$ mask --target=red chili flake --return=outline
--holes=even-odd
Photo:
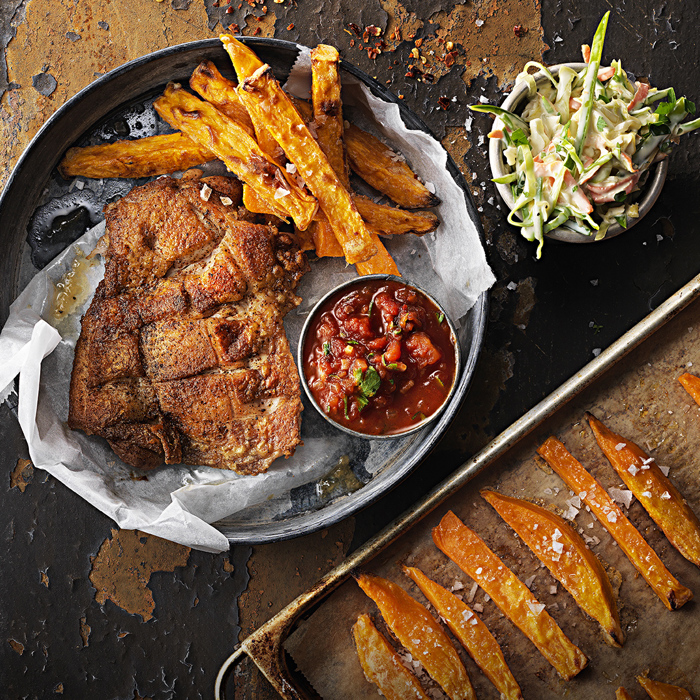
[[[519,24],[514,26],[513,30],[516,37],[521,38],[528,32],[528,29],[522,25]]]
[[[219,7],[219,2],[218,0],[214,0],[212,4],[212,7]]]
[[[422,39],[424,38],[420,38],[415,40],[415,45],[418,49],[419,48],[422,46],[424,40]]]
[[[234,23],[230,25],[229,26],[230,31],[234,34],[239,34],[240,32],[240,28],[239,24],[235,23]]]
[[[263,6],[262,11],[263,15],[266,15],[268,11],[268,7],[267,6]]]
[[[240,2],[237,9],[240,10],[242,8],[242,4],[244,3]]]
[[[362,36],[362,32],[360,28],[357,24],[350,22],[352,23],[348,23],[349,28],[356,34],[356,36],[360,37]]]
[[[229,6],[226,10],[226,14],[232,14],[233,12],[233,8]]]
[[[355,40],[353,39],[351,39],[350,44],[351,47],[354,47],[355,45]]]
[[[400,31],[398,27],[396,27],[393,33],[392,38],[392,39],[396,41],[400,41],[401,40],[401,36]]]
[[[421,71],[414,65],[409,65],[407,72],[405,73],[405,77],[410,78],[418,78],[421,73]]]
[[[367,53],[369,58],[374,60],[381,52],[381,50],[376,48],[367,48]]]
[[[438,98],[438,103],[440,107],[444,110],[448,109],[450,104],[450,100],[445,96],[442,96]]]
[[[253,33],[253,36],[257,36],[262,33],[260,32],[262,31],[260,27],[256,27]]]
[[[423,73],[423,74],[422,78],[423,82],[434,83],[435,81],[435,77],[433,74],[427,73]]]
[[[295,26],[294,23],[290,23],[287,27],[288,32],[289,31],[293,30]]]
[[[456,58],[458,54],[456,50],[446,54],[444,60],[445,64],[448,68],[454,65]]]

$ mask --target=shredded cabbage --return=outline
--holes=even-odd
[[[700,127],[700,118],[684,122],[686,117],[695,113],[695,105],[684,97],[677,99],[673,89],[658,90],[638,81],[632,83],[617,59],[609,67],[599,68],[609,13],[603,17],[594,36],[586,68],[579,73],[564,65],[555,77],[543,64],[528,62],[515,81],[528,86],[528,98],[520,116],[487,104],[473,105],[471,110],[495,114],[503,124],[502,131],[495,130],[491,137],[505,139],[503,155],[510,172],[496,181],[511,187],[515,204],[508,218],[509,223],[518,226],[526,240],[538,241],[537,258],[542,254],[543,234],[561,227],[601,240],[611,225],[617,223],[626,228],[629,220],[640,216],[635,200],[640,191],[640,179],[656,159],[665,156],[669,146],[668,139]],[[529,68],[537,68],[547,79],[536,80]]]

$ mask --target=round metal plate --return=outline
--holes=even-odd
[[[5,282],[0,289],[0,317],[4,324],[11,303],[32,270],[25,244],[28,228],[37,211],[54,193],[67,192],[71,184],[62,180],[56,171],[56,165],[69,146],[86,144],[89,136],[116,123],[124,113],[134,114],[134,106],[150,103],[169,81],[187,82],[194,68],[203,60],[212,60],[221,68],[231,63],[217,38],[172,47],[132,61],[99,78],[60,107],[37,134],[13,170],[0,200],[0,238],[6,254],[0,263],[0,274]],[[290,508],[271,517],[263,508],[254,507],[214,524],[234,543],[260,543],[294,537],[331,525],[372,502],[397,484],[419,465],[445,432],[465,397],[482,343],[487,313],[487,294],[483,293],[461,322],[458,335],[462,353],[461,376],[452,399],[439,418],[414,437],[408,438],[386,467],[378,471],[358,490],[326,502],[311,498],[301,488],[290,494]],[[246,42],[271,66],[280,82],[285,80],[301,48],[294,43],[273,39],[244,38]],[[406,127],[430,132],[424,123],[384,87],[355,67],[343,61],[340,70],[352,75],[369,87],[377,97],[397,105]],[[481,231],[480,222],[465,182],[454,161],[447,155],[448,172],[464,193],[468,211],[474,225]],[[127,182],[129,187],[144,181]]]

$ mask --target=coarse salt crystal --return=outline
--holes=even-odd
[[[538,527],[539,526],[538,523],[534,523],[533,526],[533,530],[536,530]]]
[[[661,499],[664,500],[670,500],[671,498],[670,492],[666,491],[662,494],[661,495]]]
[[[614,523],[617,521],[617,515],[614,511],[610,511],[607,515],[607,519],[609,522]]]
[[[482,103],[488,103],[489,101],[484,95],[480,96],[479,101]]]
[[[478,623],[478,621],[476,617],[475,617],[471,620],[470,624],[473,625],[477,625]]]
[[[555,531],[552,536],[552,539],[555,540],[561,537],[562,535],[562,534],[558,528],[556,528]]]
[[[557,593],[557,586],[555,585],[551,586],[550,585],[549,593],[553,595]]]
[[[587,492],[585,491],[581,491],[579,494],[579,498],[582,500],[586,498],[587,494]]]
[[[489,602],[490,600],[490,596],[487,594],[485,594],[484,597],[484,602]]]
[[[633,499],[633,493],[629,490],[612,487],[609,489],[609,493],[613,500],[624,505],[627,508],[629,508],[631,504]]]
[[[590,530],[591,529],[594,527],[594,523],[592,522],[587,525],[587,526]]]
[[[563,543],[562,543],[558,541],[553,541],[552,546],[553,551],[557,553],[557,554],[561,554],[563,551]]]
[[[658,464],[659,468],[665,476],[668,476],[670,469],[669,467],[659,465]]]
[[[85,182],[81,180],[77,180],[76,182],[75,180],[75,185],[78,190],[83,190],[85,186]]]
[[[483,570],[482,567],[478,567],[475,572],[478,576],[479,575],[481,574]]]
[[[641,495],[646,498],[651,498],[652,495],[650,491],[643,491]]]
[[[601,348],[594,348],[592,351],[592,353],[594,357],[598,357],[601,354],[602,350]]]
[[[545,487],[544,492],[546,495],[551,495],[553,493],[551,488],[546,488]]]
[[[220,196],[220,200],[223,205],[228,206],[232,205],[233,201],[230,197],[223,196],[221,198]]]
[[[532,575],[524,581],[524,583],[528,589],[531,588],[532,585],[536,577],[535,575]]]
[[[292,163],[287,163],[285,166],[286,171],[291,174],[293,174],[297,172],[296,164]]]
[[[474,583],[471,588],[467,599],[470,604],[474,599],[476,592],[478,588],[478,584]]]
[[[464,588],[464,584],[459,580],[455,579],[455,581],[451,589],[452,592],[459,590],[461,590]]]
[[[289,195],[290,191],[284,188],[280,187],[278,187],[275,192],[274,197],[275,201]]]
[[[484,22],[484,20],[478,19],[475,22],[476,26],[480,27],[483,26]]]
[[[564,514],[564,518],[572,521],[576,518],[579,513],[579,509],[570,504],[568,510]]]
[[[516,283],[512,281],[508,283],[507,288],[508,290],[513,291],[517,289],[517,283]]]
[[[545,605],[541,603],[534,603],[530,601],[527,601],[528,606],[534,615],[540,615],[545,608]]]
[[[635,465],[630,465],[628,468],[628,472],[633,476],[634,476],[639,472],[639,468]]]
[[[425,182],[425,186],[428,191],[434,194],[436,191],[435,185],[431,182]]]
[[[617,444],[616,444],[615,448],[617,451],[621,451],[625,446],[626,448],[626,444],[627,443],[621,442]]]
[[[464,621],[466,622],[470,620],[474,615],[473,611],[468,610],[464,610],[462,616]]]
[[[208,201],[210,197],[212,190],[206,183],[204,183],[201,188],[200,192],[200,196],[203,201]]]
[[[479,613],[483,612],[483,605],[479,603],[475,603],[473,606],[475,612],[479,612]]]

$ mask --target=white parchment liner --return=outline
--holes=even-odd
[[[227,538],[210,524],[255,504],[274,499],[280,500],[280,513],[289,505],[289,489],[322,477],[332,463],[328,457],[342,453],[343,443],[336,432],[319,435],[304,435],[304,443],[289,460],[278,460],[266,474],[252,477],[206,467],[167,466],[142,474],[117,459],[105,441],[67,428],[65,422],[68,412],[68,390],[79,321],[89,303],[89,298],[58,325],[50,313],[56,285],[70,268],[78,250],[87,255],[104,231],[104,222],[78,240],[35,277],[10,308],[10,316],[0,336],[0,383],[3,398],[11,391],[13,379],[20,375],[18,416],[34,467],[44,469],[115,521],[119,527],[144,531],[198,549],[217,553],[230,547]],[[436,140],[422,132],[405,129],[397,106],[376,98],[353,78],[344,81],[343,99],[359,119],[373,119],[374,129],[404,155],[425,182],[431,182],[443,203],[436,209],[442,223],[435,235],[398,237],[386,244],[406,278],[433,293],[455,320],[463,316],[494,280],[477,233],[467,212],[464,195],[446,170],[446,153]],[[298,290],[305,302],[284,321],[293,349],[308,308],[331,287],[356,273],[339,259],[316,260]],[[299,96],[307,97],[310,81],[308,50],[303,50],[286,87]],[[103,266],[98,258],[87,267],[86,282],[93,291],[103,274]]]

